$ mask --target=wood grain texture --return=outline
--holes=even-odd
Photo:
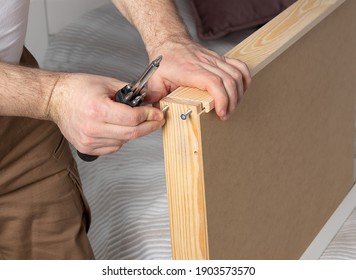
[[[208,259],[205,197],[201,141],[200,126],[200,118],[198,113],[201,109],[199,105],[189,104],[179,104],[172,102],[167,97],[161,106],[169,105],[169,109],[166,113],[166,120],[167,124],[163,130],[163,139],[167,187],[171,229],[172,249],[172,253],[175,259]],[[180,115],[188,111],[190,108],[193,112],[187,120],[181,120]]]
[[[171,108],[164,130],[164,138],[167,185],[170,203],[173,250],[173,258],[183,259],[210,258],[215,259],[296,258],[300,256],[351,187],[353,178],[353,143],[355,72],[355,22],[352,12],[355,8],[356,1],[305,1],[297,3],[227,54],[247,60],[255,78],[251,88],[232,119],[225,123],[218,121],[213,112],[204,114],[214,108],[206,93],[195,89],[181,88],[162,101],[162,106],[168,104]],[[183,125],[178,119],[180,114],[193,105],[196,115]],[[199,160],[193,160],[196,147]],[[188,135],[184,135],[188,129],[184,126],[190,126]]]
[[[226,56],[239,59],[245,62],[250,69],[252,76],[256,74],[267,65],[282,53],[295,42],[309,31],[346,0],[299,0],[283,12],[254,33],[227,53]],[[214,107],[214,103],[212,98],[206,91],[190,88],[179,88],[170,95],[170,98],[180,102],[180,100],[189,100],[202,102],[202,107],[207,112],[211,111]]]

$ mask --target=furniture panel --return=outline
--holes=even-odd
[[[170,214],[173,258],[180,259],[299,259],[349,192],[353,183],[354,104],[355,78],[355,37],[353,33],[356,27],[352,12],[356,7],[355,1],[306,1],[299,1],[233,49],[226,55],[240,58],[248,64],[253,75],[253,83],[232,118],[226,122],[218,121],[213,110],[213,101],[207,93],[198,89],[181,88],[163,100],[161,106],[168,105],[167,122],[163,131],[167,184]],[[178,117],[189,109],[193,111],[185,122]]]

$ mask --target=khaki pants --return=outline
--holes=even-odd
[[[55,124],[51,122],[19,117],[0,117],[0,259],[94,259],[93,253],[87,237],[90,221],[90,213],[88,205],[83,194],[76,164],[72,156],[67,142]],[[27,64],[35,65],[33,63],[29,63],[27,58]]]

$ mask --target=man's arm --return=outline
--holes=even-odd
[[[190,36],[177,11],[174,3],[170,0],[149,0],[145,1],[125,0],[113,0],[113,2],[121,12],[138,30],[145,44],[147,52],[151,56],[155,51],[158,48],[163,44],[170,41],[178,41],[182,40],[186,42],[190,42]]]
[[[120,149],[122,145],[128,141],[155,131],[163,125],[164,121],[162,112],[156,108],[145,106],[133,108],[120,103],[113,102],[111,98],[125,83],[112,78],[86,74],[70,74],[49,72],[0,62],[0,116],[20,116],[53,121],[58,125],[63,134],[80,152],[93,155],[102,155],[111,153]]]
[[[180,86],[187,86],[196,87],[209,92],[214,98],[216,112],[221,119],[226,119],[235,109],[240,97],[242,96],[251,81],[250,73],[246,65],[239,60],[223,57],[207,49],[192,41],[185,26],[178,14],[173,1],[169,0],[149,0],[145,1],[127,0],[113,0],[113,2],[121,12],[138,30],[145,44],[149,56],[151,60],[160,55],[164,55],[160,68],[155,76],[150,81],[148,85],[150,90],[156,93],[156,101],[175,89]]]
[[[0,62],[0,94],[1,98],[0,103],[0,116],[21,116],[42,119],[48,119],[49,112],[49,104],[50,98],[56,84],[60,77],[60,75],[56,73],[47,72],[31,68],[24,67],[3,63]]]

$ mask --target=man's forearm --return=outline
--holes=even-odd
[[[167,41],[173,41],[177,40],[180,41],[191,38],[186,28],[177,12],[174,2],[170,0],[149,0],[145,1],[129,0],[113,0],[113,2],[121,12],[138,30],[145,44],[148,53],[151,54],[153,50]]]
[[[16,65],[12,65],[0,62],[0,116],[21,116],[42,119],[49,119],[49,109],[48,105],[54,88],[61,74],[48,72],[36,69],[29,68]]]

